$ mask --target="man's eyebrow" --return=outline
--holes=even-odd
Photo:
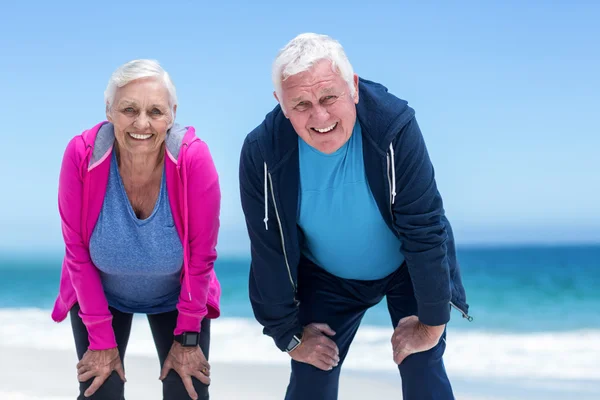
[[[323,94],[326,95],[331,94],[335,92],[335,89],[333,88],[323,88],[320,92],[323,96]]]
[[[303,98],[302,96],[301,96],[294,98],[291,99],[292,102],[299,102],[304,99]]]

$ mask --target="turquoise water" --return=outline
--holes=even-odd
[[[454,311],[451,325],[456,329],[473,329],[497,332],[511,332],[516,333],[554,331],[568,331],[600,328],[600,246],[565,246],[561,247],[487,248],[459,248],[459,256],[471,314],[475,319],[470,324]],[[61,261],[60,256],[33,256],[25,254],[5,255],[0,255],[0,308],[51,308],[58,288]],[[222,317],[239,317],[252,318],[247,289],[249,260],[221,257],[215,267],[223,289],[222,302]],[[367,313],[364,323],[369,325],[386,326],[390,324],[385,301]]]

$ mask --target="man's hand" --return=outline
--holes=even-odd
[[[112,349],[95,351],[93,350],[87,350],[80,361],[77,365],[78,378],[79,382],[85,382],[93,378],[95,379],[84,393],[84,397],[90,397],[98,390],[114,370],[124,382],[126,381],[123,367],[117,347]]]
[[[179,343],[174,341],[166,360],[161,371],[160,380],[164,380],[171,369],[175,370],[179,375],[189,395],[192,399],[197,400],[198,396],[193,386],[192,377],[196,378],[206,385],[210,385],[210,367],[200,347],[199,346],[191,347],[184,347]]]
[[[417,316],[409,316],[400,320],[394,332],[391,340],[393,348],[393,357],[396,364],[401,364],[404,359],[411,354],[429,350],[437,345],[445,329],[445,325],[435,326],[424,325],[419,321]]]
[[[339,351],[337,346],[334,341],[327,337],[335,335],[335,333],[327,324],[317,323],[313,323],[304,327],[302,340],[300,345],[288,354],[296,361],[310,364],[322,370],[328,371],[337,366],[339,362]]]

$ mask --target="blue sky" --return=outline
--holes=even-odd
[[[237,185],[238,158],[242,140],[275,104],[269,70],[276,52],[297,34],[308,31],[328,34],[341,42],[359,76],[381,82],[415,109],[435,167],[446,209],[460,244],[600,241],[600,123],[600,4],[591,2],[565,1],[553,5],[539,1],[454,2],[362,1],[245,2],[163,1],[42,2],[20,1],[3,4],[0,31],[0,76],[3,155],[0,160],[4,188],[0,197],[0,249],[18,250],[61,251],[62,241],[56,204],[58,171],[64,147],[72,136],[104,119],[103,92],[110,74],[118,65],[135,58],[159,59],[178,87],[178,123],[195,126],[212,151],[221,179],[223,198],[220,248],[223,253],[245,253],[247,242]]]

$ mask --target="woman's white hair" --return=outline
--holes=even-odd
[[[272,66],[272,78],[276,93],[279,99],[282,100],[282,82],[289,77],[308,70],[321,60],[329,60],[332,64],[332,68],[335,72],[339,72],[340,76],[346,81],[349,87],[351,96],[355,95],[355,89],[353,80],[354,74],[353,68],[348,59],[341,44],[334,39],[326,35],[311,33],[304,33],[297,36],[293,39],[283,48],[279,52]]]
[[[126,85],[135,80],[145,78],[157,78],[163,82],[169,93],[171,111],[177,104],[177,100],[176,89],[169,75],[160,65],[157,60],[143,59],[138,59],[127,62],[116,69],[111,76],[104,94],[105,103],[109,111],[113,103],[117,89]]]

